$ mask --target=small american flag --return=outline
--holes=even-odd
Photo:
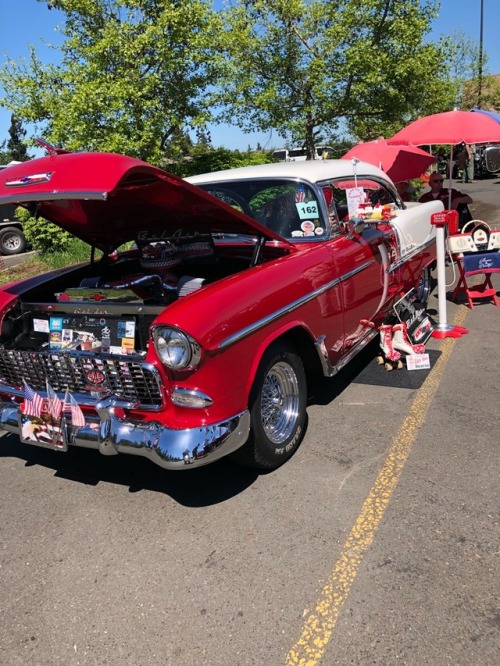
[[[22,413],[26,415],[41,418],[41,412],[43,404],[43,398],[37,393],[24,381],[24,402],[22,406]]]
[[[53,389],[47,381],[46,386],[47,390],[48,406],[48,410],[54,420],[59,420],[61,416],[63,409],[63,402],[59,398]]]
[[[73,396],[67,391],[65,396],[63,408],[65,411],[68,410],[71,412],[71,421],[73,426],[77,427],[81,427],[85,425],[85,418],[83,413],[77,402]]]
[[[295,202],[297,203],[301,203],[305,201],[305,189],[303,185],[299,184],[297,188],[297,190],[295,198]]]

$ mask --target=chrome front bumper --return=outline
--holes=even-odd
[[[97,402],[95,406],[97,417],[86,418],[85,426],[75,427],[63,420],[61,424],[62,443],[57,446],[45,445],[46,448],[64,451],[70,446],[76,446],[95,449],[104,455],[114,455],[121,453],[143,456],[165,469],[184,469],[208,464],[233,452],[242,446],[248,438],[250,427],[250,416],[247,410],[223,422],[191,429],[175,430],[166,428],[157,421],[140,422],[117,416],[116,410],[130,409],[133,405],[114,395]],[[3,400],[0,404],[0,428],[21,436],[21,416],[18,403],[10,403]],[[28,442],[38,446],[45,446],[36,442]]]

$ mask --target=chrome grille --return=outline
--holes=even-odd
[[[90,372],[97,371],[103,374],[105,379],[101,386],[107,390],[103,394],[116,394],[137,402],[142,406],[158,406],[162,404],[159,376],[154,367],[143,363],[142,359],[120,358],[113,356],[98,356],[77,352],[37,352],[0,349],[0,378],[7,384],[21,387],[24,380],[35,390],[46,391],[46,380],[55,391],[63,392],[67,389],[72,393],[91,394],[92,388],[87,378]]]

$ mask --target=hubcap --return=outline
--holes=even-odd
[[[269,371],[264,381],[261,394],[261,412],[262,424],[267,437],[274,444],[281,444],[289,438],[295,427],[299,412],[299,388],[297,376],[292,367],[287,363],[282,361],[275,364]]]
[[[4,235],[3,242],[4,247],[12,251],[17,250],[20,246],[20,240],[18,235],[13,233]]]
[[[423,271],[416,289],[417,299],[420,303],[426,304],[429,298],[431,285],[429,280],[431,280],[429,271],[426,267]]]

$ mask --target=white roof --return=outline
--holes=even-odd
[[[295,162],[283,162],[235,168],[192,176],[184,179],[193,184],[210,183],[234,180],[244,180],[262,178],[299,178],[314,182],[328,180],[333,178],[352,177],[354,174],[352,160],[348,159],[334,159],[330,160],[315,160]],[[360,161],[356,165],[356,174],[360,179],[364,176],[376,176],[391,182],[386,173],[372,164]]]

